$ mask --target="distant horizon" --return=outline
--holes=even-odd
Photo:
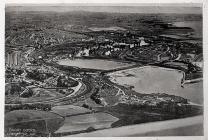
[[[169,5],[160,5],[156,4],[156,6],[148,5],[132,5],[122,6],[122,4],[119,5],[101,6],[98,5],[92,6],[89,4],[83,5],[85,4],[79,5],[67,5],[54,4],[50,5],[44,4],[32,4],[34,5],[28,4],[7,4],[5,10],[8,11],[24,11],[43,11],[62,12],[68,12],[79,11],[94,12],[98,12],[117,13],[148,13],[152,14],[155,13],[155,14],[159,13],[163,13],[188,14],[202,14],[202,8],[199,4],[193,5],[195,4],[190,5],[192,4],[185,5],[187,6],[181,5],[173,4],[173,6]]]

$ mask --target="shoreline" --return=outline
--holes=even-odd
[[[134,69],[136,69],[136,71],[139,70],[150,67],[155,68],[157,68],[169,71],[175,71],[181,73],[182,73],[183,77],[182,75],[181,84],[181,88],[184,88],[184,85],[187,84],[193,84],[197,83],[201,84],[199,83],[203,82],[203,78],[199,78],[190,80],[185,80],[185,72],[181,70],[175,69],[167,68],[156,66],[144,66],[142,67],[134,68],[126,70],[122,70],[118,72],[126,71]],[[150,93],[140,92],[135,90],[134,84],[129,84],[129,85],[126,83],[121,83],[121,85],[117,79],[116,81],[116,76],[117,78],[116,74],[114,75],[108,74],[107,76],[108,81],[110,81],[110,82],[123,87],[126,88],[130,88],[132,85],[134,88],[130,90],[132,90],[138,93],[143,94],[152,94]],[[166,92],[163,92],[170,95],[180,96],[179,97],[187,98],[187,97],[175,94],[170,94]],[[118,77],[125,77],[125,74],[120,73]],[[203,105],[203,101],[199,101],[202,102]],[[152,93],[154,93],[153,91]]]
[[[101,74],[111,73],[119,71],[123,71],[133,69],[138,67],[138,69],[142,69],[146,67],[151,67],[156,68],[165,69],[169,71],[178,71],[179,73],[183,73],[183,76],[181,80],[181,87],[184,87],[185,84],[189,84],[196,83],[203,81],[203,77],[196,78],[190,79],[188,78],[187,80],[187,76],[188,76],[186,72],[187,70],[182,69],[179,67],[174,67],[176,66],[170,67],[172,66],[167,66],[159,64],[153,65],[155,64],[144,65],[142,66],[142,64],[137,62],[137,63],[130,61],[126,61],[118,60],[109,58],[104,59],[100,58],[98,59],[103,61],[107,60],[108,61],[112,61],[124,63],[129,63],[127,62],[136,63],[129,66],[124,66],[107,70],[100,69],[84,68],[77,67],[75,66],[61,65],[56,61],[55,63],[60,66],[64,66],[74,69],[79,69],[80,71],[95,72],[101,72]],[[99,58],[90,57],[91,58],[86,58],[89,60],[95,60]],[[84,57],[75,58],[75,59],[79,59],[83,60],[87,59]],[[65,60],[69,59],[70,60],[69,58],[65,59]],[[58,60],[59,61],[63,59]],[[139,66],[140,64],[141,66]]]

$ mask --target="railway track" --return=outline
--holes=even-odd
[[[90,85],[90,83],[85,82],[84,84],[81,80],[81,84],[82,84],[78,91],[73,94],[67,95],[66,96],[54,99],[50,99],[41,101],[27,102],[22,104],[34,104],[43,103],[48,104],[46,103],[53,104],[54,104],[67,101],[70,100],[76,99],[90,92],[92,88]],[[18,104],[4,104],[7,105],[20,105]],[[80,88],[85,88],[83,89]]]

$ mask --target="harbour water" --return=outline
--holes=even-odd
[[[133,90],[134,90],[139,93],[149,94],[152,93],[165,93],[183,97],[190,100],[192,102],[199,104],[203,104],[203,83],[202,81],[195,83],[185,84],[183,88],[181,85],[181,81],[183,77],[183,73],[184,72],[173,69],[157,67],[149,66],[143,66],[145,67],[135,68],[114,72],[110,74],[109,73],[110,79],[111,81],[120,85],[127,86],[134,86]]]
[[[108,70],[124,67],[132,66],[135,63],[129,63],[114,61],[110,60],[94,59],[72,59],[74,60],[68,59],[63,59],[58,61],[58,64],[63,65],[69,66],[82,68],[95,69]]]
[[[194,34],[193,37],[200,38],[202,38],[202,21],[185,21],[181,22],[174,22],[173,25],[177,27],[189,27],[193,29],[194,30]]]

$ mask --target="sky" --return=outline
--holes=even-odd
[[[96,6],[84,5],[86,6],[80,5],[82,6],[76,5],[65,5],[65,6],[58,4],[60,5],[17,5],[13,4],[11,5],[7,5],[6,7],[6,11],[51,11],[60,12],[79,11],[99,12],[122,13],[168,13],[187,14],[185,13],[192,14],[201,14],[202,12],[202,7],[199,5],[188,5],[190,6],[184,5],[170,5],[172,4],[166,5],[153,5],[155,6],[149,5],[132,5],[128,6],[122,5],[102,6]]]

